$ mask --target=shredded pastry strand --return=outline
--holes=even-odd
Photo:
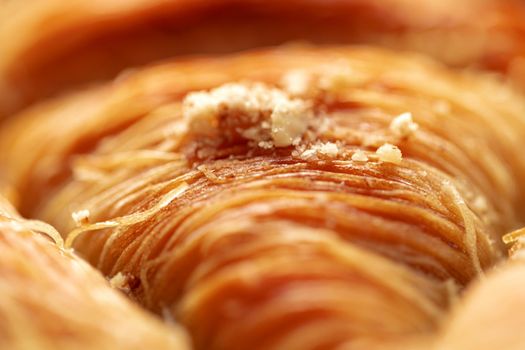
[[[34,221],[28,221],[21,218],[4,198],[0,198],[0,347],[4,349],[124,349],[142,349],[146,348],[182,350],[190,348],[185,333],[178,325],[168,327],[133,305],[109,286],[108,282],[88,265],[69,250],[64,250],[33,230],[45,231],[52,236],[55,231],[49,229],[48,225],[37,226]]]

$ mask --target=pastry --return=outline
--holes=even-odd
[[[118,291],[111,288],[110,284],[87,264],[62,246],[63,242],[58,233],[49,225],[42,222],[22,219],[5,199],[0,196],[0,348],[16,350],[29,349],[145,349],[182,350],[190,348],[185,333],[175,324],[170,326],[163,324],[130,302]],[[123,289],[129,288],[124,276],[118,276],[122,278],[112,280],[112,284]],[[51,241],[40,233],[45,234],[56,241]]]
[[[123,274],[141,282],[128,295],[156,314],[177,320],[188,330],[195,349],[371,349],[443,346],[447,327],[448,313],[466,287],[503,259],[507,251],[500,237],[523,225],[525,159],[516,156],[525,141],[524,97],[490,75],[454,70],[423,56],[367,47],[305,47],[262,50],[233,55],[178,60],[142,69],[99,87],[41,104],[11,118],[0,132],[0,161],[4,183],[24,215],[45,220],[64,234],[65,242],[110,279]]]

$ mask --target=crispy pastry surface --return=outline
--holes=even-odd
[[[491,77],[451,71],[424,57],[368,48],[312,48],[304,47],[253,52],[219,58],[202,58],[164,64],[128,74],[105,86],[38,106],[12,119],[0,134],[0,155],[4,179],[25,214],[41,218],[55,225],[81,254],[109,278],[121,273],[141,281],[129,293],[149,310],[175,318],[187,327],[197,349],[268,349],[371,348],[432,334],[441,324],[445,312],[463,287],[502,257],[501,235],[522,224],[524,160],[515,153],[524,148],[524,99]],[[36,150],[33,141],[39,139],[43,146]]]
[[[60,247],[61,240],[56,231],[50,226],[41,222],[22,219],[4,198],[0,198],[0,348],[18,350],[27,349],[166,349],[181,350],[189,348],[183,331],[176,325],[167,326],[156,320],[111,288],[108,282],[88,265],[71,252]],[[55,244],[36,231],[45,233],[58,240]]]

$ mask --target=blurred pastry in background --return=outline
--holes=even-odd
[[[514,79],[525,81],[525,42],[522,38],[525,32],[525,3],[518,0],[295,0],[135,0],[123,1],[45,0],[28,4],[22,1],[4,3],[0,18],[0,116],[8,115],[35,101],[69,90],[113,78],[124,70],[174,56],[210,53],[223,53],[299,41],[321,44],[374,44],[402,50],[413,50],[428,54],[452,66],[483,68],[510,75]]]

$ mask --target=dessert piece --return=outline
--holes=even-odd
[[[500,236],[522,225],[525,161],[515,153],[524,147],[525,102],[521,96],[491,76],[453,71],[423,56],[368,48],[310,48],[306,47],[257,51],[229,56],[180,60],[140,70],[101,87],[36,106],[7,122],[0,134],[0,161],[4,182],[18,197],[18,205],[25,214],[48,221],[65,233],[65,241],[118,286],[125,275],[141,283],[128,294],[150,310],[181,322],[189,331],[196,349],[259,349],[382,348],[432,338],[440,328],[451,302],[458,299],[462,289],[499,261],[506,252]],[[33,140],[40,140],[43,146],[35,149]]]

